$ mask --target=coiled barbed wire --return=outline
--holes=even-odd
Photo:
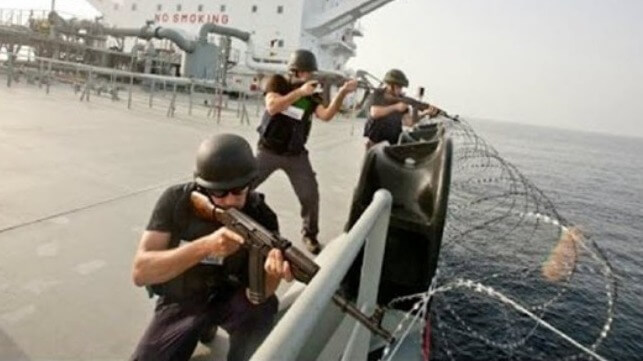
[[[451,191],[438,269],[428,292],[393,299],[389,306],[402,302],[415,301],[413,308],[402,319],[394,331],[396,343],[385,347],[383,360],[392,360],[401,342],[414,333],[427,333],[430,326],[434,337],[431,348],[433,359],[537,359],[548,360],[605,359],[596,351],[608,335],[612,325],[617,284],[611,266],[594,240],[586,235],[570,238],[576,227],[559,213],[555,205],[538,187],[477,134],[466,120],[448,123],[448,131],[454,143]],[[557,270],[560,274],[556,279],[548,279],[545,269],[553,258],[563,262]],[[430,316],[426,311],[430,302]],[[561,242],[572,242],[560,247]]]

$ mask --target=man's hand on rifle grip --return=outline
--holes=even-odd
[[[209,235],[205,239],[207,249],[208,249],[211,256],[226,257],[238,251],[238,250],[244,242],[244,239],[240,235],[225,227],[222,227]]]
[[[291,271],[289,262],[284,260],[282,253],[279,249],[272,249],[268,254],[264,267],[266,274],[266,296],[272,296],[280,284],[281,279],[285,279],[287,282],[291,282],[294,278]]]
[[[311,95],[315,92],[316,88],[319,84],[317,80],[310,80],[305,83],[298,88],[299,93],[302,97]]]
[[[264,267],[265,270],[268,276],[274,278],[278,280],[284,279],[288,282],[291,282],[294,278],[291,271],[289,261],[284,260],[282,252],[278,249],[274,248],[268,253]]]

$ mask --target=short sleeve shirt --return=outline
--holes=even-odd
[[[384,117],[378,118],[372,118],[370,115],[370,108],[373,106],[389,106],[398,102],[385,96],[385,89],[380,88],[375,90],[370,96],[367,101],[368,117],[364,130],[364,136],[369,138],[374,143],[378,143],[383,141],[387,141],[391,144],[396,144],[402,131],[402,120],[405,113],[401,112],[395,111]]]
[[[176,185],[166,189],[157,202],[147,226],[147,230],[171,233],[169,248],[179,247],[184,243],[193,241],[217,230],[222,224],[201,219],[194,213],[190,200],[190,193],[198,188],[194,182]],[[240,248],[237,252],[225,258],[222,263],[214,263],[205,261],[194,266],[175,278],[162,284],[152,286],[153,290],[159,294],[179,299],[196,294],[205,296],[215,288],[221,286],[248,286],[248,251],[244,248]],[[263,194],[253,192],[249,192],[245,207],[241,210],[272,232],[278,232],[279,228],[276,214],[265,204]]]
[[[322,101],[321,97],[317,94],[300,98],[292,104],[289,108],[282,112],[271,116],[266,110],[263,115],[261,123],[258,129],[260,136],[260,146],[279,154],[285,154],[296,155],[305,151],[305,147],[312,125],[312,116]],[[273,92],[282,95],[286,95],[304,83],[291,83],[284,77],[280,75],[274,75],[267,81],[265,92],[269,93]]]

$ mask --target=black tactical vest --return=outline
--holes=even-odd
[[[260,126],[257,129],[260,135],[259,146],[262,148],[267,149],[277,154],[290,155],[298,155],[305,151],[305,147],[312,125],[312,116],[318,105],[322,103],[319,95],[313,94],[313,95],[301,98],[296,101],[285,111],[271,116],[266,110],[263,115]],[[297,84],[288,84],[288,86],[281,89],[274,89],[282,95],[285,95],[297,87]]]
[[[171,280],[149,287],[153,293],[175,301],[192,300],[199,300],[206,301],[210,295],[218,291],[234,290],[248,285],[248,252],[244,247],[235,253],[227,257],[221,262],[206,260],[188,269],[184,272]],[[207,221],[198,218],[194,213],[189,198],[193,186],[185,186],[174,210],[174,216],[177,226],[172,232],[169,248],[179,247],[184,242],[190,242],[213,232],[223,226],[219,223]],[[246,206],[241,210],[271,231],[278,231],[276,214],[264,203],[262,194],[251,192],[248,196]]]

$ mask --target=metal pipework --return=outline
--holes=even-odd
[[[284,73],[288,71],[286,64],[264,63],[256,61],[253,57],[255,47],[249,32],[242,31],[238,29],[216,25],[216,24],[209,23],[204,25],[200,28],[198,41],[201,43],[207,43],[207,34],[212,33],[224,36],[236,38],[246,43],[247,48],[245,64],[251,69],[262,72],[275,73]]]
[[[57,12],[51,11],[48,16],[49,21],[57,31],[66,34],[77,34],[79,30],[83,29],[95,32],[100,32],[104,27],[99,23],[87,20],[80,20],[74,19],[66,20],[60,16]]]
[[[168,28],[158,27],[154,29],[154,37],[158,39],[167,39],[175,43],[178,47],[186,52],[191,53],[196,49],[196,42],[188,39],[182,34],[178,31],[174,29]]]
[[[136,37],[147,40],[154,39],[167,39],[171,41],[175,44],[182,50],[188,53],[193,53],[197,45],[195,41],[187,39],[185,36],[175,29],[159,27],[145,26],[141,28],[103,28],[103,34],[118,37]]]
[[[147,40],[154,39],[167,39],[171,41],[184,51],[191,53],[196,49],[196,42],[188,39],[178,31],[170,28],[154,27],[147,25],[140,28],[109,28],[95,22],[85,20],[79,21],[74,19],[67,21],[53,11],[49,13],[49,20],[54,26],[57,31],[68,34],[76,34],[79,30],[84,29],[97,34],[108,35],[115,37],[136,37]]]
[[[170,28],[145,26],[141,28],[104,28],[102,33],[116,37],[138,37],[146,40],[155,39],[168,39],[178,46],[182,50],[188,53],[192,53],[196,50],[198,43],[202,44],[207,43],[207,34],[212,33],[224,36],[235,37],[247,43],[250,38],[250,33],[229,27],[225,27],[210,23],[201,26],[198,39],[197,41],[191,40],[187,38],[177,30]]]
[[[234,28],[221,26],[212,23],[208,23],[201,26],[199,33],[198,41],[201,43],[207,43],[207,35],[210,33],[236,38],[242,41],[247,43],[251,36],[249,32],[242,31]]]
[[[105,28],[102,30],[103,34],[108,35],[115,37],[138,37],[143,39],[148,40],[154,37],[154,31],[155,29],[148,26],[145,26],[140,28]]]

